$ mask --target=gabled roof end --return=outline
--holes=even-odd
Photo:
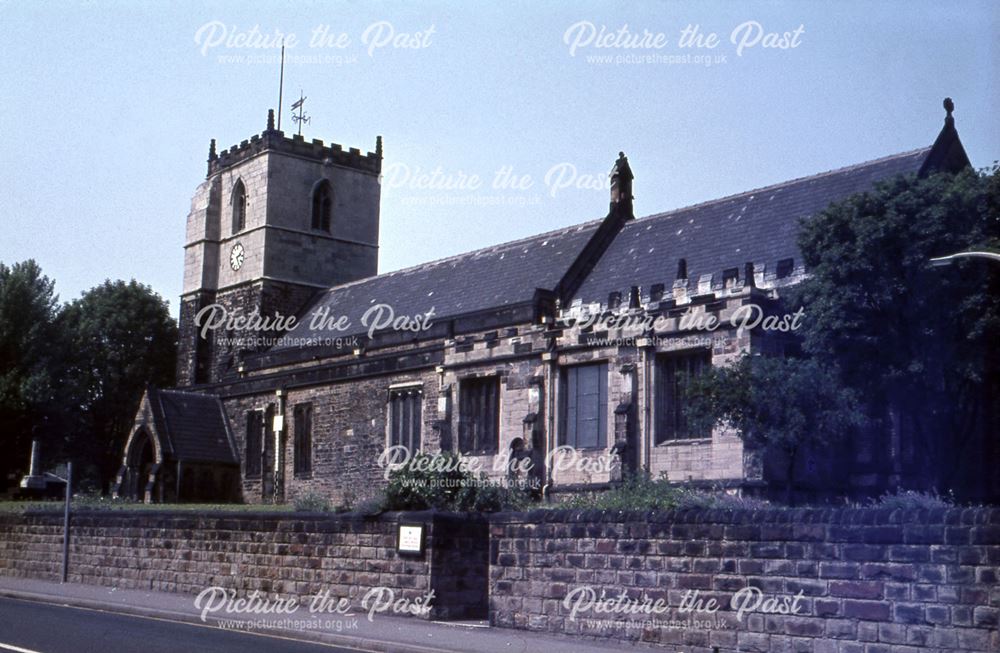
[[[945,123],[920,169],[918,175],[922,177],[935,172],[948,172],[955,173],[972,166],[958,135],[955,125],[955,120],[953,116],[954,102],[949,97],[944,99],[943,106],[946,112]]]

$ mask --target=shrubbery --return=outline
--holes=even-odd
[[[329,499],[323,495],[310,491],[298,495],[294,498],[293,503],[295,511],[300,512],[330,512],[332,508]]]
[[[570,498],[553,507],[568,508],[610,510],[662,510],[692,508],[731,509],[758,509],[772,506],[768,502],[758,499],[736,496],[720,492],[710,492],[679,487],[671,484],[664,479],[653,480],[643,476],[634,476],[625,480],[621,485],[603,492],[579,495]]]
[[[518,489],[503,486],[481,474],[479,479],[459,464],[460,458],[450,451],[432,454],[419,453],[399,468],[391,471],[381,508],[385,510],[417,510],[434,509],[452,511],[494,512],[507,509],[515,510],[525,507],[529,500],[527,493]]]
[[[943,498],[935,492],[921,492],[900,490],[895,493],[885,493],[876,500],[869,503],[870,507],[911,510],[916,509],[935,509],[955,507],[956,503],[950,498]]]
[[[734,510],[779,509],[787,507],[756,498],[736,496],[720,491],[709,491],[686,488],[670,484],[664,479],[654,480],[641,476],[635,476],[610,490],[574,496],[563,501],[546,507],[580,509],[617,510],[664,510],[693,508]],[[886,492],[878,498],[862,503],[848,505],[852,507],[914,510],[951,508],[961,505],[951,497],[943,497],[935,493],[898,490],[894,493]]]
[[[697,490],[670,484],[664,479],[654,480],[641,476],[635,476],[608,490],[571,496],[557,503],[535,503],[528,492],[503,486],[483,477],[477,479],[469,472],[425,472],[408,465],[390,473],[390,482],[386,489],[362,498],[347,496],[344,505],[335,505],[324,495],[311,491],[296,495],[290,504],[146,504],[89,494],[76,494],[73,499],[72,510],[173,511],[186,512],[223,511],[254,512],[337,512],[350,511],[367,515],[388,511],[437,509],[447,511],[488,513],[502,510],[553,509],[590,509],[614,511],[642,510],[709,509],[737,510],[784,509],[782,505],[755,498],[732,495],[720,490]],[[860,502],[841,502],[842,507],[905,510],[954,508],[963,505],[949,496],[913,491],[900,490],[893,493],[887,492],[878,498]],[[63,501],[0,501],[0,512],[63,511]],[[442,454],[449,460],[455,460],[454,454]]]

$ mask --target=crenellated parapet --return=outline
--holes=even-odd
[[[377,140],[376,151],[363,153],[357,148],[344,149],[342,145],[336,143],[326,144],[320,139],[307,140],[301,135],[286,136],[284,132],[274,128],[273,109],[268,116],[267,129],[236,145],[217,153],[214,138],[211,143],[208,160],[208,176],[245,161],[265,151],[275,151],[309,159],[326,164],[345,166],[378,175],[381,170],[382,153],[381,148],[381,136]]]

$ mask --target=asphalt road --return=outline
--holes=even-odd
[[[224,630],[214,626],[202,626],[166,620],[138,617],[64,606],[2,598],[0,602],[0,653],[109,653],[114,652],[171,653],[194,651],[208,651],[212,653],[260,653],[269,652],[308,653],[356,653],[361,649],[351,649],[289,639]]]

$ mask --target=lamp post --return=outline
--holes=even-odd
[[[73,477],[72,462],[66,462],[66,473],[67,475],[65,479],[52,474],[56,478],[65,482],[64,514],[63,531],[62,566],[61,582],[66,583],[68,578],[69,556],[70,526],[70,517],[72,497],[72,481]]]
[[[931,258],[930,262],[933,267],[942,267],[951,265],[956,259],[963,258],[982,258],[995,261],[1000,261],[1000,253],[985,251],[965,251],[941,257]]]

